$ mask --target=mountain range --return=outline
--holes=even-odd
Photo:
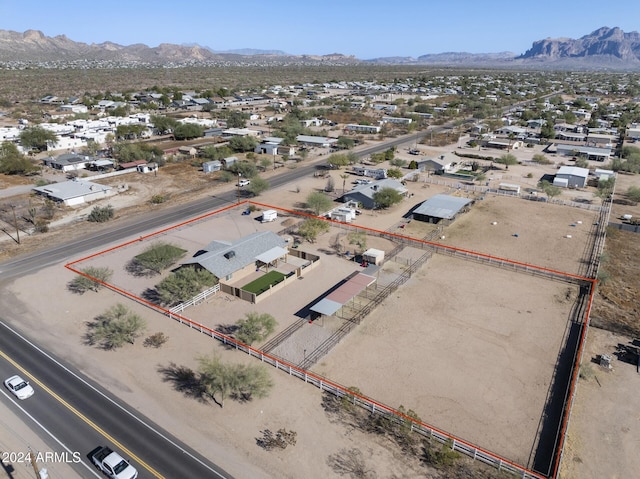
[[[0,64],[50,64],[109,66],[115,64],[122,66],[149,65],[242,64],[261,63],[340,64],[421,65],[491,68],[581,69],[592,70],[640,70],[640,32],[625,33],[619,28],[602,27],[578,39],[560,38],[534,41],[531,48],[520,56],[511,52],[483,53],[448,52],[422,55],[417,58],[396,56],[362,60],[353,56],[337,53],[326,55],[291,55],[279,50],[240,49],[223,52],[199,45],[180,45],[164,43],[152,48],[141,43],[125,46],[110,42],[91,44],[76,42],[63,35],[49,37],[36,30],[28,30],[23,33],[0,29]]]

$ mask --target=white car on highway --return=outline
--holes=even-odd
[[[30,397],[34,394],[34,390],[30,384],[18,375],[14,375],[4,381],[4,385],[8,388],[11,393],[15,395],[18,399],[22,400],[26,399]]]

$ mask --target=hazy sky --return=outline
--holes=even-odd
[[[203,0],[138,0],[95,2],[84,0],[0,0],[0,29],[22,32],[29,29],[41,30],[47,36],[65,35],[72,40],[88,43],[111,41],[123,45],[142,43],[153,47],[161,43],[198,44],[217,50],[248,48],[281,50],[293,54],[317,54],[342,53],[364,59],[386,56],[412,56],[453,51],[475,53],[509,51],[520,54],[529,49],[535,40],[562,37],[579,38],[603,26],[618,27],[627,32],[640,30],[640,0],[606,2],[591,0],[572,1],[542,0],[523,2],[508,0],[262,0],[235,1]]]

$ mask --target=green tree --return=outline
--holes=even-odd
[[[601,178],[598,182],[597,189],[597,196],[604,199],[609,198],[613,192],[615,182],[615,178],[612,177],[605,180]]]
[[[533,155],[532,160],[533,161],[539,164],[550,164],[551,162],[545,155],[541,153],[538,153]]]
[[[398,168],[389,168],[387,172],[388,177],[398,179],[403,177],[403,175],[402,171]]]
[[[120,162],[129,162],[141,160],[144,160],[148,162],[153,161],[160,163],[163,157],[163,151],[158,145],[151,145],[144,143],[118,143],[113,146],[113,156]]]
[[[553,139],[555,138],[555,134],[554,125],[553,121],[549,119],[546,119],[546,121],[541,127],[540,133],[540,137],[544,139]]]
[[[247,135],[245,136],[235,136],[231,138],[229,142],[229,146],[233,151],[240,152],[249,152],[254,150],[257,145],[257,141],[255,137]]]
[[[30,160],[20,153],[16,145],[10,142],[3,142],[0,146],[0,173],[11,175],[24,175],[32,173],[39,169]]]
[[[161,115],[150,115],[150,121],[156,130],[161,134],[172,132],[177,127],[179,123],[173,118]]]
[[[498,162],[496,163],[504,164],[507,168],[508,170],[508,166],[517,164],[517,158],[512,154],[509,153],[502,155],[494,161]]]
[[[388,188],[383,188],[373,194],[373,200],[377,207],[385,209],[389,207],[402,201],[403,197],[397,190],[393,188],[387,187]]]
[[[346,191],[346,180],[350,178],[350,175],[348,174],[341,174],[340,177],[343,181],[343,186],[342,188],[343,196]]]
[[[134,344],[136,338],[142,335],[146,327],[145,321],[138,315],[132,312],[122,304],[118,303],[105,312],[96,317],[94,322],[87,325],[89,329],[86,335],[87,344],[94,345],[98,344],[104,349],[110,350],[118,348],[122,346],[126,343]]]
[[[298,234],[305,239],[311,243],[315,242],[315,241],[320,234],[329,231],[330,225],[326,222],[320,219],[314,218],[309,218],[303,222],[300,226],[298,230]]]
[[[214,146],[207,146],[201,149],[202,156],[208,160],[220,160],[232,156],[233,152],[227,145],[218,147]]]
[[[346,166],[350,164],[349,159],[349,157],[345,154],[340,153],[340,154],[331,154],[327,160],[327,163],[336,167],[340,168]]]
[[[538,185],[549,198],[552,198],[561,194],[562,192],[561,188],[557,187],[553,185],[548,181],[546,180],[542,180]]]
[[[181,267],[176,271],[161,281],[155,288],[160,302],[164,305],[174,305],[178,303],[187,301],[199,293],[204,289],[214,286],[217,282],[217,278],[207,270],[198,268],[192,265],[188,265]]]
[[[39,126],[35,126],[24,129],[20,134],[19,137],[21,145],[26,149],[33,149],[39,151],[46,151],[49,143],[53,144],[57,142],[57,138],[56,134]]]
[[[333,202],[331,198],[325,194],[321,192],[316,191],[309,194],[306,199],[306,207],[314,212],[316,216],[325,211],[331,208]]]
[[[236,176],[241,175],[241,177],[253,179],[257,174],[257,168],[255,164],[247,161],[237,161],[229,167],[229,171],[233,173]]]
[[[148,247],[141,253],[135,256],[129,263],[125,269],[136,276],[150,276],[158,274],[174,264],[186,254],[186,250],[170,243],[158,242]]]
[[[268,189],[270,185],[269,185],[268,181],[258,176],[254,176],[251,180],[250,185],[246,189],[255,196],[259,195]]]
[[[631,201],[636,202],[640,202],[640,187],[636,186],[630,186],[627,190],[626,195]]]
[[[190,123],[178,124],[174,129],[174,135],[177,140],[186,140],[203,137],[204,133],[204,128],[200,125]]]
[[[224,363],[216,356],[199,358],[200,368],[199,367],[200,382],[204,390],[220,407],[224,407],[224,401],[228,396],[243,401],[250,400],[254,397],[262,398],[267,396],[273,386],[273,382],[264,366],[260,365],[228,364]]]
[[[367,237],[365,233],[360,231],[354,231],[347,234],[347,240],[350,245],[355,245],[362,251],[366,250],[367,244]]]
[[[340,136],[336,144],[337,147],[343,149],[350,149],[354,147],[356,142],[352,139],[344,136]]]
[[[148,130],[146,126],[142,124],[133,124],[131,125],[119,125],[116,129],[116,136],[121,139],[129,140],[136,139],[145,131]]]
[[[239,320],[236,324],[237,328],[238,328],[235,334],[235,338],[248,345],[252,345],[253,343],[262,341],[268,337],[275,329],[277,323],[274,317],[266,313],[261,314],[253,312],[246,314],[246,318]]]
[[[92,291],[97,292],[102,287],[104,283],[108,283],[112,276],[113,272],[112,270],[106,267],[89,267],[81,270],[84,275],[79,275],[77,276],[67,284],[67,288],[74,293],[83,294],[88,291]]]
[[[249,117],[249,115],[245,113],[235,110],[234,110],[228,115],[227,119],[227,128],[243,128],[246,126],[246,122]]]

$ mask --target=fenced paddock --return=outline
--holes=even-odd
[[[531,470],[531,451],[528,457],[523,458],[504,453],[493,446],[484,437],[474,437],[463,432],[459,432],[448,426],[446,422],[442,423],[451,433],[434,427],[425,422],[412,420],[384,403],[398,404],[401,402],[406,406],[417,410],[413,398],[421,399],[419,395],[415,395],[416,387],[415,381],[407,385],[407,390],[411,393],[411,401],[395,397],[387,399],[358,384],[342,383],[357,386],[366,391],[367,396],[361,395],[354,395],[338,382],[324,378],[326,371],[319,370],[312,372],[263,351],[242,344],[219,332],[190,320],[181,314],[170,312],[112,284],[104,284],[110,289],[164,314],[188,327],[204,334],[257,358],[262,361],[318,387],[322,390],[339,396],[350,395],[355,403],[366,408],[375,414],[385,414],[399,421],[410,421],[413,428],[417,433],[441,442],[450,442],[454,449],[476,459],[523,478],[537,478],[554,477],[558,469],[542,472],[535,472]],[[567,275],[564,281],[545,282],[541,276],[549,276],[558,279],[564,277],[562,272],[538,267],[530,264],[513,262],[484,254],[476,254],[470,251],[458,251],[450,246],[418,241],[391,233],[363,228],[359,230],[378,236],[386,238],[432,252],[440,252],[447,251],[455,257],[460,254],[475,258],[475,262],[461,261],[468,264],[474,264],[481,269],[480,278],[475,283],[487,285],[491,283],[482,272],[493,271],[497,274],[509,275],[511,279],[506,282],[510,285],[514,283],[513,278],[525,278],[529,281],[540,281],[544,284],[564,288],[578,288],[577,283],[583,287],[590,284],[585,278],[581,279],[577,276]],[[414,380],[419,378],[425,367],[433,366],[430,361],[435,357],[453,359],[466,356],[462,353],[471,353],[473,360],[477,359],[477,350],[459,348],[455,336],[445,338],[441,336],[439,344],[450,348],[439,356],[435,351],[426,351],[429,355],[427,361],[420,361],[420,372],[417,376],[413,375]],[[525,317],[534,309],[518,311],[514,308],[512,312],[516,318],[522,320],[515,323],[521,326],[514,331],[520,334],[524,331],[529,332],[550,331],[537,321]],[[479,414],[481,424],[476,424],[478,430],[484,430],[489,423],[494,429],[501,429],[507,436],[511,431],[513,424],[501,424],[500,411],[493,411],[488,414]],[[482,380],[482,384],[494,385],[498,382],[502,382],[506,378],[503,371],[491,374],[488,368],[484,368],[477,365],[470,369],[478,380]],[[399,330],[397,326],[393,324],[392,333],[386,337],[385,341],[394,346],[396,351],[409,349],[415,351],[425,350],[424,344],[420,344],[408,346],[401,335],[397,334]],[[78,269],[84,261],[102,256],[118,249],[136,244],[140,240],[136,239],[126,243],[68,264],[67,268],[79,274],[83,274]],[[362,332],[371,333],[370,329],[377,327],[369,318],[360,327],[354,330],[347,340],[338,345],[335,351],[331,353],[331,357],[342,348],[348,347],[347,343]],[[452,291],[464,290],[463,283],[459,281],[454,281],[445,293],[428,296],[421,290],[419,299],[436,298],[443,299],[451,296]],[[363,358],[354,361],[352,356],[348,362],[364,364],[366,368],[380,371],[389,366],[386,361],[375,360],[373,366]],[[512,342],[508,334],[498,340],[488,342],[499,351],[504,351]],[[519,391],[524,383],[532,381],[531,377],[526,375],[518,377],[508,385],[512,390]],[[521,347],[516,352],[529,360],[533,354],[532,349],[536,349],[535,345],[518,343]],[[382,309],[396,303],[395,294],[377,307],[371,317],[383,313]],[[405,288],[409,287],[413,281],[418,281],[423,271],[418,269],[416,275],[408,280],[403,288],[393,291],[405,293]],[[434,410],[430,408],[427,414],[417,411],[430,422],[434,422]],[[173,228],[167,228],[158,232],[139,239],[152,239],[157,235],[164,235]],[[546,311],[545,316],[563,319],[565,327],[567,314],[559,315]],[[476,324],[478,336],[491,337],[491,331],[478,329]],[[452,262],[455,258],[448,258],[442,255],[434,255],[432,259],[439,259]],[[497,364],[511,364],[511,361],[501,361],[498,357],[493,366],[497,368]],[[348,229],[357,228],[352,225],[344,225],[332,222],[336,226]],[[535,422],[535,430],[540,419],[540,414],[535,418],[529,418],[529,422]],[[449,382],[457,378],[457,371],[448,375]],[[478,297],[471,294],[471,290],[465,290],[467,296],[471,300]],[[394,374],[402,372],[407,368],[394,368]],[[486,263],[501,266],[498,268],[486,268]],[[571,384],[575,384],[576,372],[574,367]],[[189,222],[175,226],[178,230],[187,226]],[[411,337],[420,339],[421,335],[414,331]],[[215,213],[195,219],[200,222]],[[437,387],[429,386],[428,390],[437,392]],[[483,396],[474,393],[478,403]],[[380,397],[382,401],[374,400],[366,396]],[[509,396],[501,393],[500,397],[509,400]],[[550,361],[552,362],[559,357],[557,352]],[[470,385],[464,380],[454,382],[462,384]],[[424,306],[419,313],[423,314],[428,310]],[[547,382],[552,381],[553,373],[547,377]],[[537,359],[532,361],[525,361],[526,364],[537,363]],[[475,313],[461,316],[474,318]],[[507,288],[498,288],[501,294],[505,292]],[[540,388],[544,390],[542,395],[546,397],[548,389]],[[547,288],[534,288],[530,291],[538,291]],[[569,401],[572,397],[573,388],[568,395]],[[413,361],[407,361],[402,364],[411,365]],[[427,270],[433,270],[430,262]],[[528,272],[533,274],[522,275],[521,272]],[[561,341],[562,336],[560,332],[558,341]],[[484,445],[484,447],[477,446],[473,443]],[[536,301],[537,305],[545,302]],[[461,328],[464,324],[457,323]],[[551,371],[555,365],[550,365]],[[466,441],[460,438],[467,437]],[[444,270],[450,271],[451,267]],[[389,326],[384,326],[388,331]],[[495,297],[492,303],[496,303]],[[537,328],[532,326],[537,324]],[[507,271],[505,267],[511,270]]]

